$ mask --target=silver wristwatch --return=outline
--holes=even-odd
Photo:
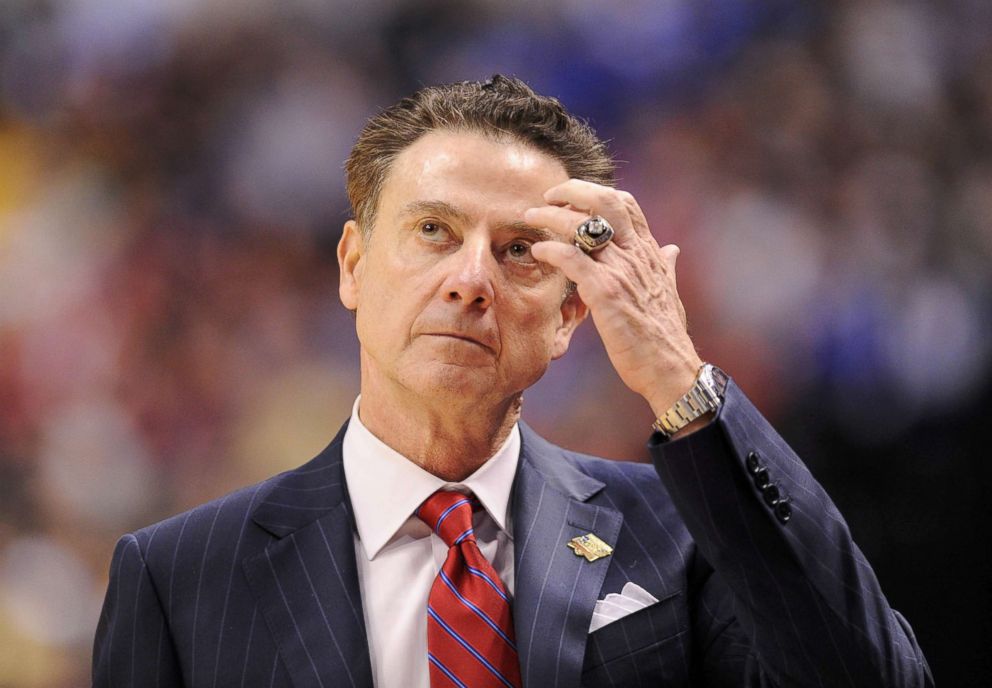
[[[728,377],[722,370],[707,362],[699,370],[692,386],[687,393],[674,403],[670,409],[653,423],[653,428],[669,437],[696,419],[710,412],[718,410],[723,400]]]

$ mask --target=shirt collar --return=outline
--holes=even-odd
[[[514,425],[505,441],[493,456],[462,482],[450,483],[426,471],[391,448],[370,432],[359,419],[360,396],[355,402],[343,442],[344,471],[359,537],[367,558],[372,560],[412,515],[416,508],[435,491],[445,488],[472,492],[499,528],[512,538],[509,509],[510,494],[519,456],[521,443],[518,424]]]

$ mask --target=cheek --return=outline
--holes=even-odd
[[[534,359],[534,363],[545,364],[552,354],[556,332],[561,323],[560,309],[544,306],[542,303],[524,311],[518,321],[514,331],[516,350],[525,351],[528,358]]]
[[[377,349],[383,348],[386,342],[395,339],[400,330],[400,313],[401,301],[397,298],[381,288],[382,280],[367,280],[362,291],[356,315],[356,331],[362,346]]]
[[[560,305],[556,302],[548,302],[551,300],[542,300],[540,306],[533,309],[531,313],[532,322],[528,324],[532,331],[540,331],[544,336],[545,340],[550,342],[553,338],[556,331],[561,326],[562,320]]]
[[[356,334],[362,349],[369,352],[373,352],[379,349],[381,345],[381,337],[379,332],[377,331],[378,319],[369,315],[378,311],[370,304],[364,302],[357,308],[355,326]]]
[[[428,310],[432,292],[426,278],[426,272],[381,270],[371,279],[366,280],[358,309],[356,327],[360,341],[366,345],[370,344],[380,349],[400,349],[407,345],[417,320]]]

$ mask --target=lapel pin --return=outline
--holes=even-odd
[[[587,534],[578,536],[571,539],[566,545],[573,550],[576,556],[583,556],[590,562],[611,555],[614,549],[591,532]]]

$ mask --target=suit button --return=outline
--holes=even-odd
[[[781,491],[777,484],[773,482],[771,482],[762,489],[764,502],[770,507],[774,507],[782,496]]]
[[[771,482],[767,467],[759,466],[759,468],[753,472],[753,479],[755,484],[759,489],[764,490]]]
[[[773,510],[776,517],[779,522],[784,525],[791,519],[792,511],[791,506],[788,499],[786,498],[778,501],[775,505]]]
[[[749,452],[746,458],[746,465],[748,470],[753,474],[762,467],[758,454],[752,451],[753,452]]]

